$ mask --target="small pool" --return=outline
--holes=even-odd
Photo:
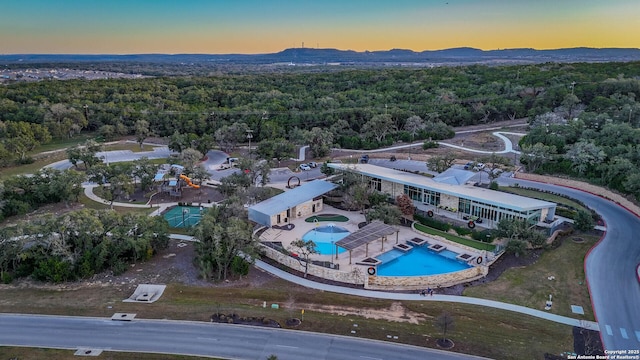
[[[306,241],[311,240],[316,244],[317,251],[322,255],[330,255],[335,254],[335,247],[334,243],[344,238],[350,234],[348,230],[332,224],[319,226],[307,232],[301,239]],[[346,250],[342,248],[338,248],[338,253],[342,253]]]
[[[420,276],[435,275],[459,271],[472,267],[464,262],[456,260],[457,253],[447,250],[437,253],[423,247],[414,247],[411,251],[405,252],[395,249],[375,257],[383,262],[382,264],[377,266],[377,275],[382,276]]]

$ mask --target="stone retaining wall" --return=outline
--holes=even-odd
[[[398,277],[394,276],[368,276],[365,288],[375,290],[418,290],[428,288],[447,287],[466,282],[472,281],[483,277],[488,274],[488,268],[484,266],[480,266],[445,274],[425,276]]]
[[[311,275],[339,282],[361,285],[365,283],[365,274],[358,268],[353,268],[356,270],[349,272],[341,271],[328,268],[311,264],[308,265],[308,274]],[[297,259],[282,253],[272,248],[262,245],[261,247],[267,257],[290,268],[304,273],[305,269],[304,262],[301,264]]]

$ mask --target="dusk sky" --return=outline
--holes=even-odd
[[[169,53],[205,53],[216,54],[239,53],[269,53],[300,46],[362,51],[400,48],[418,51],[462,47],[473,47],[482,49],[523,48],[548,49],[570,47],[640,47],[640,0],[314,0],[70,0],[5,0],[0,3],[0,54],[59,53],[94,54]]]

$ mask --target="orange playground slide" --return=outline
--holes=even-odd
[[[186,176],[181,174],[179,177],[181,180],[185,181],[187,185],[196,189],[199,189],[200,187],[200,185],[193,184],[190,178]]]

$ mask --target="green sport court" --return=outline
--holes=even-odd
[[[184,228],[191,227],[197,224],[201,220],[202,212],[206,209],[192,206],[176,206],[164,212],[164,217],[168,222],[170,227],[177,228]]]

